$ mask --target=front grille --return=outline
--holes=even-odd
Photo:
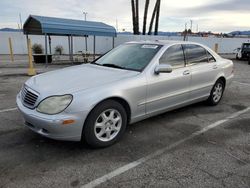
[[[21,94],[22,101],[24,105],[30,108],[33,108],[38,98],[38,95],[33,92],[29,89],[24,86],[22,89]]]

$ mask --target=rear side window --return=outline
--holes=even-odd
[[[177,68],[184,67],[185,65],[184,54],[183,50],[182,45],[175,45],[171,46],[166,50],[162,56],[159,61],[160,64],[170,64],[173,68]]]
[[[205,49],[202,47],[198,45],[188,44],[184,45],[185,47],[186,59],[188,64],[195,64],[204,63],[208,62],[208,58],[206,49]]]

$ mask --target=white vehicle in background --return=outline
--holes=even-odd
[[[120,139],[124,133],[127,124],[133,123],[161,113],[201,101],[206,101],[211,105],[216,105],[220,102],[225,88],[231,81],[233,77],[233,61],[221,57],[209,48],[203,45],[197,43],[178,41],[143,41],[141,42],[129,42],[117,47],[95,61],[90,63],[49,72],[35,76],[26,81],[21,90],[17,96],[17,105],[25,120],[25,124],[32,130],[37,133],[50,138],[61,140],[79,141],[83,139],[90,145],[94,147],[105,147],[111,145]]]

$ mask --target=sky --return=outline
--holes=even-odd
[[[90,21],[100,21],[113,26],[119,30],[117,31],[132,31],[131,0],[34,0],[0,0],[0,28],[10,27],[11,28],[18,28],[18,23],[20,26],[19,15],[21,13],[22,22],[24,22],[30,14],[36,15],[56,17],[75,19],[80,19],[84,20],[84,16],[83,12],[87,12],[86,18]],[[161,0],[161,5],[159,25],[159,31],[171,31],[169,32],[177,31],[179,32],[184,30],[186,23],[188,28],[191,28],[191,20],[193,21],[192,30],[197,31],[228,32],[242,30],[250,30],[250,0]],[[139,12],[140,32],[142,29],[145,0],[139,0]],[[149,23],[156,0],[150,0],[150,2],[147,23]]]

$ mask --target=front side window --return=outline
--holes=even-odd
[[[139,71],[142,71],[150,62],[162,46],[163,45],[149,44],[125,44],[112,50],[99,59],[92,64],[95,64],[110,67],[123,69]]]
[[[168,64],[172,66],[173,68],[177,68],[184,67],[185,65],[184,53],[183,50],[182,45],[174,45],[172,46],[171,46],[166,50],[162,56],[159,61],[160,64]]]
[[[198,45],[191,44],[187,44],[183,46],[185,46],[185,51],[187,63],[192,65],[193,64],[206,63],[208,62],[207,51],[202,47]]]

